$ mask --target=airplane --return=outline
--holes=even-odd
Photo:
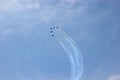
[[[50,33],[53,33],[53,31],[50,31]]]
[[[50,35],[53,37],[54,37],[54,34]]]
[[[55,29],[55,26],[52,28]]]
[[[49,29],[52,30],[52,28]]]
[[[59,28],[57,25],[57,30]]]

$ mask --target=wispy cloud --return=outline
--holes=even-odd
[[[9,28],[5,29],[0,29],[0,36],[2,37],[6,37],[13,33],[13,32],[12,28]]]
[[[37,9],[41,6],[40,5],[39,3],[34,1],[35,2],[25,2],[24,4],[24,1],[16,0],[9,0],[11,1],[7,0],[3,0],[5,1],[0,1],[0,12],[4,12],[15,11],[19,11],[26,10]]]
[[[120,75],[114,75],[112,76],[111,76],[107,79],[110,80],[120,80]]]
[[[39,27],[35,25],[47,24],[58,23],[63,22],[67,20],[68,20],[68,21],[76,16],[80,15],[84,12],[85,8],[85,6],[84,5],[76,4],[77,3],[81,3],[76,1],[79,1],[77,0],[63,0],[59,1],[56,3],[51,3],[48,1],[43,2],[38,0],[25,0],[27,1],[21,0],[3,0],[5,1],[0,0],[0,18],[1,16],[0,21],[4,22],[0,25],[1,26],[2,26],[1,32],[0,35],[5,35],[5,36],[13,33],[18,32],[13,30],[16,30],[18,27],[19,31],[19,32],[23,32],[19,30],[23,30],[23,26],[25,30],[26,29],[29,29],[27,30],[26,31],[28,33],[27,31],[31,29],[36,29],[34,28]],[[6,23],[11,23],[11,25],[7,25],[8,29],[3,27],[6,27]],[[16,23],[16,28],[15,26]]]

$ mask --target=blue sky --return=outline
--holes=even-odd
[[[119,8],[120,8],[120,0],[4,0],[0,0],[0,80],[69,80],[70,74],[70,63],[68,57],[63,49],[55,39],[50,37],[49,28],[53,25],[58,25],[70,36],[74,39],[80,48],[84,59],[84,72],[83,76],[80,80],[120,80],[120,34],[120,15],[119,17],[120,12]]]

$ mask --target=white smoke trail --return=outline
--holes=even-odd
[[[73,40],[71,40],[73,39],[66,35],[66,34],[63,30],[59,29],[52,29],[53,36],[54,36],[57,41],[59,41],[59,42],[64,49],[67,53],[70,59],[71,65],[71,80],[80,80],[81,77],[83,73],[83,59],[79,48],[76,44]]]

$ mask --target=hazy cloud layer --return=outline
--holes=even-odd
[[[114,75],[112,76],[111,76],[107,79],[110,80],[120,80],[120,75]]]
[[[16,34],[31,33],[31,30],[36,29],[36,25],[47,24],[51,25],[49,24],[60,23],[64,21],[69,20],[77,16],[78,16],[84,12],[85,8],[85,6],[78,0],[62,0],[54,2],[55,1],[49,1],[31,0],[25,0],[27,1],[21,0],[3,0],[5,1],[0,0],[0,20],[2,23],[0,25],[1,28],[0,29],[1,32],[0,33],[1,36],[6,36]],[[40,29],[43,27],[46,27],[44,26],[43,25]],[[25,29],[25,33],[24,31]]]
[[[0,11],[3,12],[7,12],[18,11],[29,10],[33,9],[37,9],[41,6],[40,5],[37,1],[31,1],[33,2],[29,1],[18,0],[14,0],[8,1],[10,0],[3,0],[5,1],[0,1]]]
[[[58,44],[55,40],[51,39],[49,32],[49,27],[53,24],[62,26],[67,33],[76,41],[80,48],[83,54],[85,64],[84,76],[82,80],[114,80],[119,79],[120,69],[119,59],[120,53],[120,18],[119,14],[120,14],[119,8],[120,2],[119,0],[0,0],[0,80],[40,80],[67,80],[70,66],[69,64],[68,57],[64,54],[66,54],[63,50]],[[66,76],[67,73],[67,78],[64,79],[64,77],[57,74],[60,73]],[[39,74],[40,70],[46,71],[46,74],[40,73]],[[46,75],[50,75],[53,74],[52,77]],[[117,74],[119,76],[113,76]],[[5,42],[4,40],[9,40]],[[48,65],[49,67],[51,69],[48,69]],[[58,75],[58,77],[55,76]]]

